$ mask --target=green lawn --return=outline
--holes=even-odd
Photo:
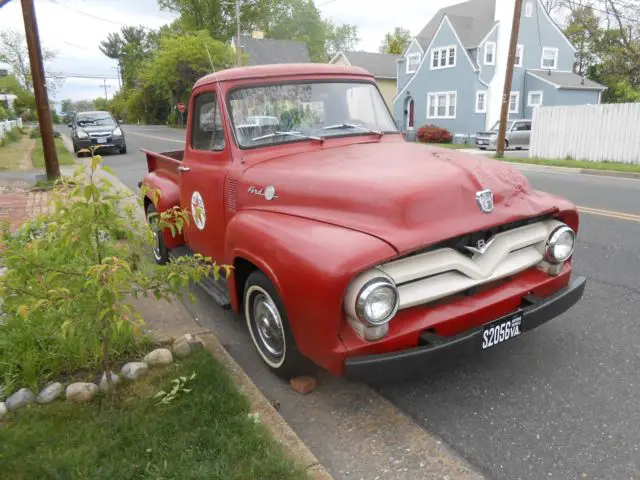
[[[59,401],[45,407],[33,407],[6,415],[0,423],[0,459],[2,478],[13,479],[51,478],[116,480],[152,478],[157,479],[285,480],[306,478],[303,472],[270,436],[265,428],[248,417],[250,411],[247,398],[241,394],[223,369],[205,349],[185,360],[160,370],[155,370],[144,380],[121,386],[112,399],[103,397],[88,405],[81,406]],[[197,376],[186,385],[192,391],[180,395],[168,405],[161,405],[152,397],[160,390],[170,391],[172,379],[182,376],[190,376],[194,371]]]
[[[425,144],[428,145],[433,146],[450,149],[465,149],[474,148],[475,146],[471,144],[462,144],[444,143],[440,143],[438,144]]]
[[[58,161],[60,165],[71,165],[75,164],[75,159],[71,153],[66,148],[60,138],[55,138]],[[41,140],[37,139],[35,148],[32,153],[32,157],[31,157],[34,168],[44,168],[44,155]]]
[[[575,168],[597,170],[604,170],[620,172],[629,172],[640,173],[640,164],[626,164],[610,162],[595,162],[572,160],[529,158],[510,157],[506,156],[499,160],[510,162],[542,165]]]
[[[20,168],[23,157],[27,154],[31,141],[32,140],[25,136],[19,136],[18,139],[7,143],[3,146],[0,146],[0,170],[15,170]]]

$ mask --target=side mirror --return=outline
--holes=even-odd
[[[124,124],[124,121],[121,119],[117,119],[117,124],[119,125]]]
[[[67,127],[72,128],[72,123],[68,123],[67,126]]]

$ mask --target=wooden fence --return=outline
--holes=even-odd
[[[13,129],[14,128],[19,127],[21,128],[23,124],[21,119],[17,119],[19,120],[14,120],[0,121],[0,139],[4,138],[5,133]]]
[[[640,103],[542,107],[534,109],[530,148],[530,156],[551,159],[571,159],[589,161],[606,161],[620,163],[640,164]]]

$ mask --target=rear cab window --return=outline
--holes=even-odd
[[[222,151],[225,147],[225,141],[220,109],[217,99],[216,92],[206,92],[197,96],[194,101],[194,111],[192,117],[192,125],[190,143],[192,149],[204,151]]]

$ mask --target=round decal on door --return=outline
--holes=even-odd
[[[191,212],[197,228],[200,230],[204,229],[206,221],[206,212],[204,202],[201,195],[198,191],[194,191],[192,195],[191,202]]]

